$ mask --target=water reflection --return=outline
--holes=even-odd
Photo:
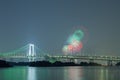
[[[102,68],[100,70],[100,75],[98,76],[99,78],[97,79],[102,80],[108,80],[108,69]]]
[[[83,71],[82,67],[67,67],[67,69],[64,69],[64,80],[83,80]]]
[[[28,76],[27,74],[27,80],[37,80],[36,77],[37,77],[36,74],[36,68],[34,67],[28,67],[28,74],[27,72]]]
[[[120,67],[92,67],[94,66],[90,67],[28,67],[24,66],[26,67],[17,67],[5,68],[1,68],[0,71],[0,80],[116,80],[120,79]]]
[[[26,80],[27,72],[26,73],[27,70],[26,69],[28,68],[24,67],[14,67],[10,68],[0,68],[0,80]]]

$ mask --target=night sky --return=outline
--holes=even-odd
[[[0,52],[8,52],[14,50],[23,46],[29,43],[33,43],[34,44],[44,51],[50,53],[54,53],[54,54],[58,53],[62,54],[62,49],[64,45],[70,34],[79,27],[81,27],[85,29],[87,35],[85,37],[87,42],[83,41],[83,48],[82,52],[89,54],[102,55],[114,55],[114,56],[118,55],[120,56],[120,26],[120,0],[42,0],[0,0]]]

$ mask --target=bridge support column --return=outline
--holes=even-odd
[[[107,66],[112,66],[113,64],[112,65],[112,60],[108,60],[107,62]]]
[[[31,62],[33,62],[37,60],[33,57],[28,57],[28,61]]]
[[[70,59],[70,62],[74,62],[74,59]]]
[[[90,58],[89,63],[94,63],[94,61],[95,60],[91,59]]]

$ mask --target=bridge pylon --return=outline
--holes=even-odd
[[[35,48],[34,44],[29,44],[29,47],[28,56],[35,56],[36,55]]]

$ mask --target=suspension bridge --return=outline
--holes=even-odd
[[[52,55],[45,52],[44,52],[37,47],[33,44],[29,44],[23,47],[18,49],[11,52],[5,53],[0,53],[0,59],[3,60],[14,62],[26,62],[39,61],[44,60],[51,61],[49,60],[62,61],[73,61],[77,60],[82,61],[82,60],[93,61],[107,61],[108,65],[111,65],[113,61],[114,62],[120,62],[120,57],[118,56],[98,56],[90,55],[92,56],[88,55],[82,55],[78,54],[74,55],[66,55],[62,54],[56,55]]]

